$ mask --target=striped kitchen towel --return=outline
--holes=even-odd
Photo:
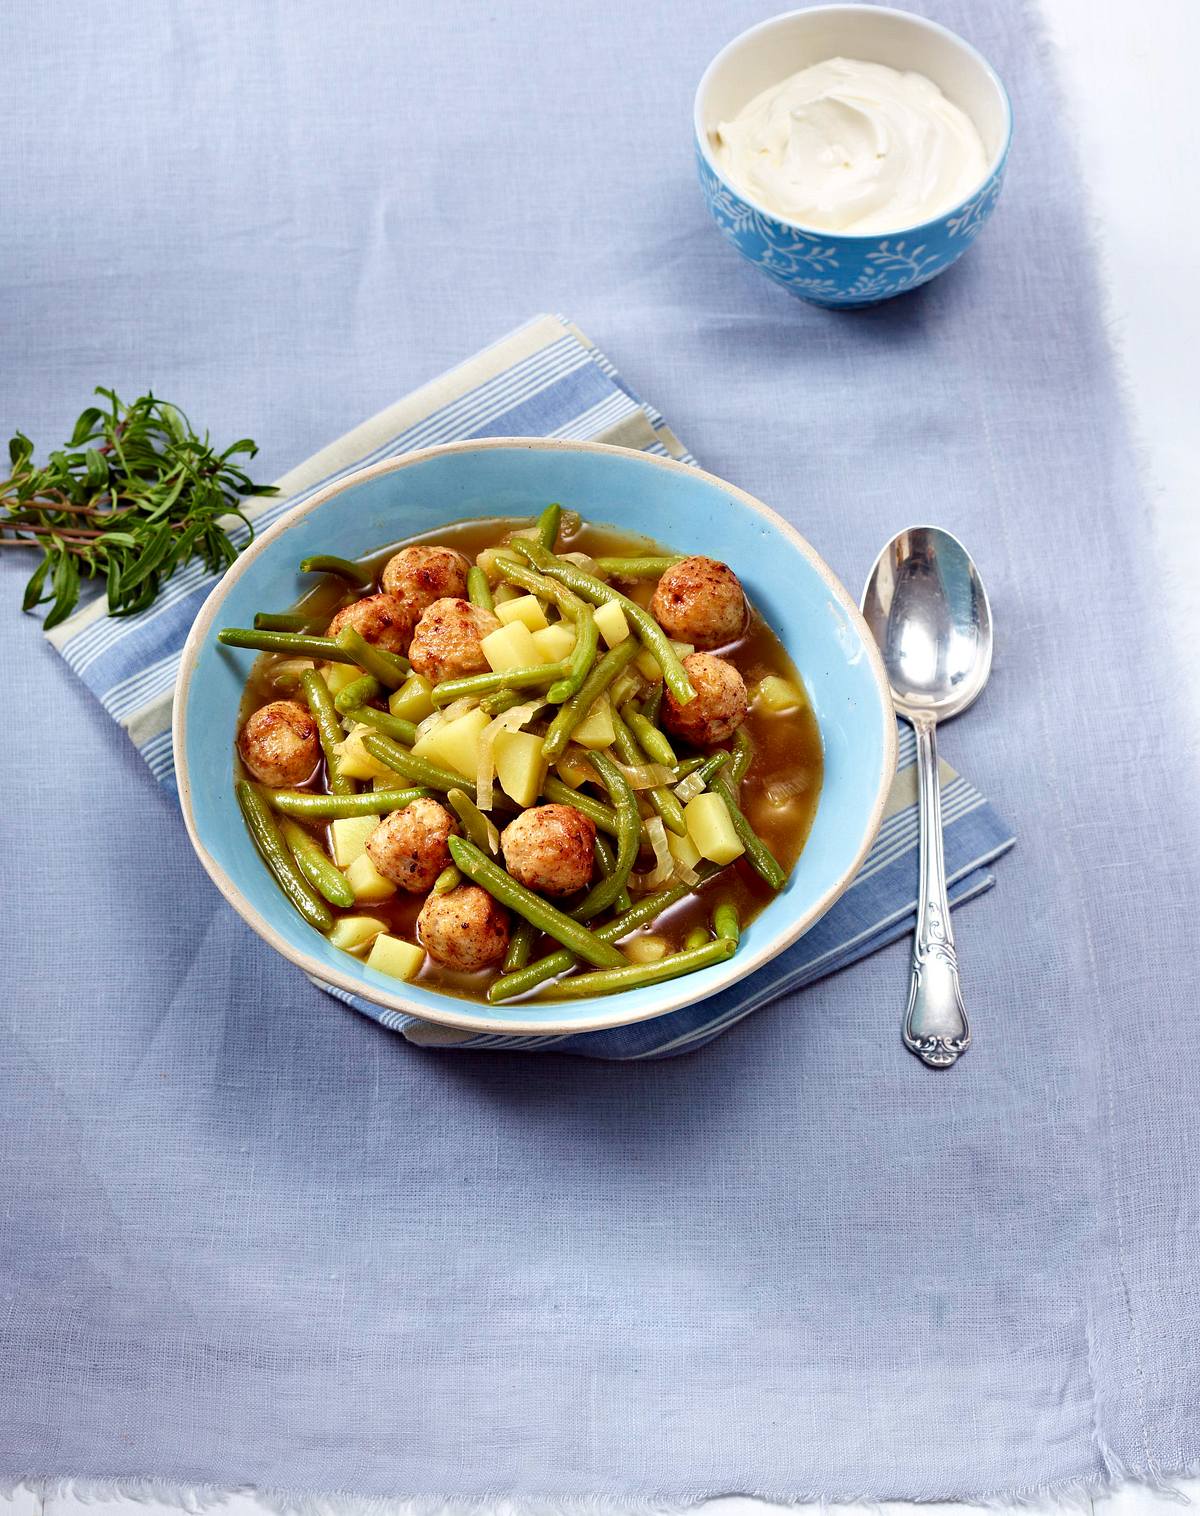
[[[658,413],[631,391],[606,357],[571,322],[542,315],[335,441],[279,480],[279,496],[250,501],[246,511],[259,531],[329,482],[368,464],[434,444],[474,438],[518,435],[589,439],[695,462]],[[565,1037],[507,1037],[455,1031],[425,1023],[323,985],[332,995],[422,1045],[564,1051],[605,1058],[650,1059],[693,1051],[763,1004],[846,965],[913,930],[915,916],[917,825],[913,733],[902,726],[898,770],[881,832],[852,886],[818,924],[771,965],[719,995],[638,1026]],[[92,601],[47,635],[69,665],[127,732],[159,781],[175,789],[170,727],[172,698],[183,642],[216,578],[194,562],[175,576],[152,607],[135,618],[107,618],[103,599]],[[942,800],[947,862],[955,904],[973,898],[995,882],[988,866],[1013,844],[1013,834],[987,801],[962,777],[942,765]]]

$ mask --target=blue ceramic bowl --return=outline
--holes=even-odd
[[[184,817],[199,857],[222,893],[255,931],[306,972],[387,1008],[472,1031],[544,1034],[587,1031],[647,1019],[712,995],[765,964],[815,922],[848,885],[877,832],[895,765],[895,722],[879,656],[855,605],[827,566],[795,531],[765,506],[709,474],[664,458],[583,442],[506,439],[448,445],[386,461],[332,484],[279,520],[240,557],[206,601],[185,645],[175,703],[175,758]],[[777,631],[807,683],[824,742],[825,781],[810,839],[786,888],[749,927],[730,962],[672,982],[603,998],[490,1008],[386,977],[333,947],[287,903],[254,849],[233,796],[233,760],[237,711],[253,655],[221,647],[214,640],[220,626],[249,626],[256,611],[294,604],[302,588],[296,565],[308,554],[331,551],[354,557],[438,525],[466,518],[534,514],[553,498],[598,521],[649,534],[682,551],[710,553],[735,567],[757,607]]]
[[[790,293],[814,304],[839,308],[874,304],[926,283],[957,260],[969,248],[992,213],[1001,189],[1011,134],[1011,107],[1003,84],[982,56],[947,28],[907,12],[871,5],[830,5],[792,12],[770,19],[738,36],[717,55],[703,76],[695,98],[694,127],[699,178],[708,207],[719,228],[743,256]],[[729,182],[716,159],[713,134],[759,93],[802,69],[839,55],[924,74],[972,119],[981,135],[989,161],[985,177],[960,204],[941,217],[883,235],[851,235],[808,228],[775,215]]]

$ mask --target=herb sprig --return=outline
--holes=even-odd
[[[98,387],[94,392],[108,403],[83,410],[65,447],[50,453],[47,464],[33,465],[34,443],[19,430],[9,443],[12,476],[0,482],[0,546],[33,548],[43,554],[24,591],[23,610],[52,601],[44,624],[49,629],[64,620],[78,604],[82,579],[104,578],[110,615],[127,616],[147,608],[178,568],[198,557],[212,573],[221,571],[236,558],[239,548],[229,533],[238,520],[254,532],[240,505],[245,497],[275,494],[274,487],[255,484],[234,459],[257,454],[256,443],[243,437],[218,453],[177,407],[147,394],[126,405],[112,389]]]

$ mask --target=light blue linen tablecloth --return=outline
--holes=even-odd
[[[853,585],[885,536],[911,519],[937,518],[973,545],[1002,632],[992,686],[943,747],[1022,833],[1002,880],[959,924],[977,1047],[948,1077],[927,1073],[896,1038],[901,945],[759,1013],[696,1058],[627,1065],[505,1054],[425,1053],[330,1004],[247,932],[201,877],[169,796],[17,609],[17,553],[0,563],[8,727],[0,755],[6,909],[4,1035],[0,1055],[0,1476],[67,1474],[376,1494],[678,1502],[734,1489],[786,1496],[974,1496],[1190,1468],[1199,1462],[1195,782],[1163,683],[1141,498],[1103,329],[1075,168],[1038,31],[1023,8],[932,0],[928,8],[979,43],[1012,87],[1019,128],[996,222],[957,269],[904,301],[845,317],[804,308],[739,264],[706,221],[690,176],[689,95],[707,58],[761,6],[573,6],[122,5],[67,1],[8,10],[0,95],[0,417],[54,443],[99,381],[176,398],[219,436],[258,436],[268,477],[539,308],[568,309],[714,469],[785,511]]]

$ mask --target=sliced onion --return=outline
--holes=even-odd
[[[571,562],[598,577],[605,577],[597,572],[597,566],[595,560],[587,554],[579,551],[575,551],[559,555],[563,560]]]
[[[270,672],[271,681],[274,687],[290,691],[298,687],[303,672],[315,668],[313,659],[293,658],[284,660],[274,665]]]
[[[674,792],[677,799],[683,804],[687,803],[705,790],[705,781],[697,771],[686,776],[675,788]]]
[[[493,786],[495,778],[494,745],[502,731],[516,731],[533,717],[545,702],[537,701],[517,706],[495,717],[480,735],[476,777],[476,807],[482,811],[490,810],[494,803]]]
[[[480,701],[478,696],[464,696],[453,702],[442,710],[443,719],[448,721],[456,719],[474,709]]]
[[[786,805],[793,799],[807,791],[810,786],[810,777],[806,774],[801,773],[790,778],[773,782],[765,787],[765,797],[772,806],[781,807]]]
[[[435,710],[428,716],[420,721],[416,728],[418,740],[441,725],[446,719],[445,713],[440,710]]]
[[[656,815],[645,820],[644,833],[650,842],[655,854],[655,864],[652,870],[641,874],[630,874],[630,886],[638,890],[651,890],[659,888],[670,879],[675,867],[675,860],[670,851],[662,819]]]
[[[670,784],[673,777],[671,769],[663,765],[652,763],[630,766],[615,762],[615,766],[633,790],[645,790],[657,788]]]
[[[577,746],[569,746],[556,765],[559,774],[563,781],[574,787],[573,780],[579,783],[594,782],[597,778],[596,771],[587,760],[586,750]]]
[[[693,868],[677,859],[674,865],[673,877],[693,889],[700,884],[700,876]]]

